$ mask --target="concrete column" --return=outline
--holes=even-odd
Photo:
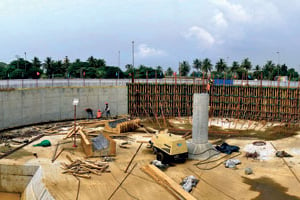
[[[189,157],[189,159],[193,159],[200,160],[206,159],[218,154],[218,153],[214,148],[208,141],[208,122],[209,118],[208,114],[209,98],[209,94],[205,93],[200,93],[202,94],[194,94],[193,99],[193,120],[192,139],[188,140],[187,142]]]
[[[193,118],[192,137],[192,142],[196,144],[204,144],[208,143],[208,121],[209,117],[208,114],[209,98],[209,94],[205,93],[200,93],[202,94],[194,94],[193,97]]]

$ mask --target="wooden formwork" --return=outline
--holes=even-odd
[[[118,134],[131,131],[136,129],[141,126],[140,125],[141,120],[139,119],[130,120],[123,118],[125,119],[118,119],[113,121],[109,121],[105,123],[104,131],[105,129],[105,131]],[[141,107],[141,105],[138,106]]]
[[[268,87],[260,85],[253,86],[245,85],[241,85],[237,86],[233,85],[224,85],[212,85],[210,91],[210,104],[211,108],[210,112],[210,116],[235,118],[239,119],[256,120],[276,121],[285,122],[300,122],[300,83],[297,88],[283,87],[275,86],[277,87]],[[192,110],[193,94],[196,93],[206,92],[206,84],[203,82],[196,82],[193,84],[145,84],[141,83],[133,84],[128,84],[128,113],[133,116],[162,117],[171,117],[192,116]]]

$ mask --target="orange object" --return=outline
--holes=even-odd
[[[100,110],[100,108],[97,112],[97,119],[101,118],[102,114]]]
[[[206,87],[208,93],[210,90],[210,84],[207,84],[207,89]]]

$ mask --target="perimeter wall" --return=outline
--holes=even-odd
[[[105,102],[108,102],[111,110],[111,115],[127,114],[127,86],[103,86],[101,87],[77,87],[55,88],[17,89],[14,90],[0,91],[0,130],[3,129],[20,126],[44,122],[65,120],[74,118],[74,107],[72,104],[73,98],[79,98],[79,103],[77,107],[77,118],[86,118],[85,108],[92,108],[95,116],[98,108],[103,112],[105,106]]]

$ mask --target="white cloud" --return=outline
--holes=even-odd
[[[140,44],[138,47],[138,52],[135,54],[138,56],[145,58],[145,57],[160,56],[166,55],[166,52],[162,50],[153,48],[148,46],[147,44]]]
[[[233,21],[243,22],[247,22],[251,20],[251,15],[248,14],[242,5],[232,3],[227,0],[213,0],[211,1],[220,8],[226,15],[227,16]]]
[[[223,12],[218,11],[218,12],[213,18],[213,20],[216,25],[217,26],[222,28],[226,28],[228,25],[227,21],[224,17],[224,16]]]
[[[197,26],[191,26],[188,31],[184,36],[188,39],[193,38],[197,39],[201,46],[209,47],[213,45],[216,41],[214,37],[208,31],[201,27]]]

